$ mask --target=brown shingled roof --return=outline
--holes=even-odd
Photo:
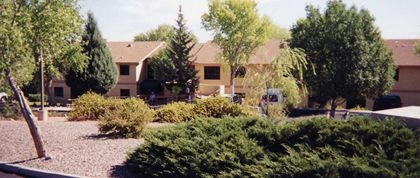
[[[166,46],[165,42],[157,41],[142,41],[140,42],[108,42],[107,45],[111,52],[113,59],[116,63],[139,63],[146,59],[147,58],[158,52],[162,49],[166,47]]]
[[[414,54],[414,45],[418,39],[394,39],[390,40],[385,40],[386,45],[389,50],[392,51],[394,60],[398,66],[420,66],[420,57]]]
[[[217,64],[222,63],[217,60],[217,54],[221,52],[221,50],[218,46],[217,44],[209,42],[205,43],[197,43],[192,50],[191,53],[193,55],[193,59],[196,60],[195,63],[202,64]],[[279,40],[270,40],[270,41],[265,44],[265,45],[260,47],[256,50],[254,55],[251,55],[251,57],[249,61],[249,64],[270,64],[278,55],[280,51],[280,44],[281,44]]]

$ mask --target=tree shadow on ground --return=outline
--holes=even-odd
[[[44,158],[32,158],[24,160],[9,162],[4,163],[6,164],[18,164],[30,161],[41,159],[46,159]]]
[[[123,165],[114,165],[113,167],[112,165],[111,171],[111,175],[109,176],[116,178],[135,178],[136,176],[129,170],[127,166]]]
[[[90,140],[88,139],[96,140],[100,140],[115,139],[120,139],[123,137],[118,137],[113,135],[107,134],[92,134],[88,135],[79,137],[81,139],[85,139]]]

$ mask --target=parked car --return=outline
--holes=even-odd
[[[1,103],[5,103],[6,102],[8,97],[7,93],[3,92],[0,92],[0,101]]]
[[[241,103],[242,101],[242,97],[236,94],[223,94],[220,96],[227,98],[229,98],[232,102],[237,103]]]
[[[284,102],[285,100],[285,98],[282,93],[279,89],[269,88],[271,89],[268,89],[266,94],[262,96],[262,99],[271,104],[276,104],[276,103],[280,104]]]
[[[373,110],[373,111],[389,109],[401,107],[402,105],[401,99],[400,96],[396,95],[383,95],[374,101]]]

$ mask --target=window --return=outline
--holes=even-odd
[[[216,66],[212,67],[204,67],[204,79],[209,80],[219,80],[220,78],[220,68],[219,66]]]
[[[64,97],[64,94],[63,87],[54,87],[54,96],[57,97]]]
[[[129,75],[130,71],[129,70],[129,65],[120,65],[120,75]]]
[[[235,74],[235,78],[244,78],[246,73],[246,68],[242,66],[241,66],[236,70]]]
[[[128,89],[120,89],[120,96],[123,97],[129,97],[130,95],[130,90]]]

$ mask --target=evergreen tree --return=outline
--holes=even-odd
[[[66,77],[66,84],[71,87],[72,97],[73,98],[77,97],[84,93],[88,91],[92,91],[101,94],[105,94],[115,86],[117,79],[116,70],[116,66],[114,63],[110,52],[106,45],[106,41],[102,37],[93,14],[89,11],[87,22],[85,26],[85,34],[82,42],[83,52],[88,56],[89,60],[87,66],[85,70],[80,72],[74,69],[70,69],[70,70]]]
[[[194,91],[197,87],[199,83],[199,78],[195,75],[199,72],[194,69],[193,62],[191,59],[190,52],[195,45],[193,37],[189,33],[185,24],[184,18],[181,7],[180,5],[179,10],[178,19],[176,20],[177,26],[173,29],[175,29],[175,35],[171,39],[169,43],[168,47],[165,52],[165,55],[161,55],[161,59],[154,59],[157,60],[153,62],[153,68],[155,72],[161,74],[165,73],[170,75],[163,75],[157,76],[157,79],[163,81],[161,82],[170,83],[167,87],[171,90],[172,86],[176,85],[183,88],[184,93],[188,87],[190,91]]]

